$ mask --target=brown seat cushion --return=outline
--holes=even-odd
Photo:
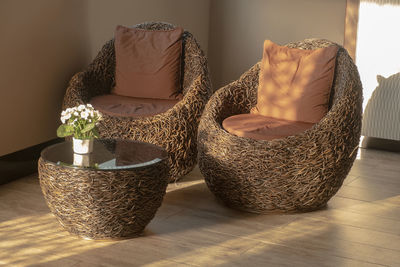
[[[157,114],[162,113],[172,108],[175,104],[179,102],[179,99],[168,100],[166,99],[156,99],[136,98],[110,94],[106,95],[103,95],[92,98],[90,101],[94,108],[105,114],[113,116],[134,117],[140,117],[153,116]]]
[[[260,115],[252,114],[241,114],[229,117],[224,120],[222,124],[223,128],[230,133],[242,137],[246,137],[258,140],[270,140],[283,138],[288,136],[295,135],[304,131],[311,128],[314,124],[312,123],[301,122],[291,121],[273,118]]]
[[[118,95],[134,97],[165,99],[175,99],[177,94],[181,91],[180,79],[181,71],[182,28],[176,28],[172,30],[147,30],[135,28],[129,28],[122,26],[117,26],[115,33],[115,44],[116,66],[115,74],[116,85],[112,92]]]
[[[264,43],[263,57],[259,77],[259,82],[257,102],[256,107],[251,110],[251,113],[258,114],[279,119],[316,123],[328,112],[329,99],[333,80],[336,58],[338,47],[334,46],[312,50],[305,50],[280,46],[266,39]]]

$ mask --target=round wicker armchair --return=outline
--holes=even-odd
[[[196,142],[199,119],[209,98],[213,94],[210,82],[207,60],[198,43],[191,33],[184,31],[183,36],[182,70],[181,77],[183,99],[177,103],[174,107],[163,113],[148,117],[136,118],[104,115],[104,119],[99,127],[101,138],[117,138],[137,140],[154,144],[165,148],[169,155],[170,172],[168,177],[170,182],[175,181],[193,169],[197,159],[197,149]],[[115,85],[115,61],[114,38],[105,44],[95,59],[85,70],[74,75],[71,80],[63,101],[63,109],[80,104],[88,103],[92,97],[109,93]],[[167,23],[152,22],[135,25],[134,27],[151,30],[166,30],[176,27]]]
[[[329,111],[322,120],[306,131],[300,134],[270,141],[259,141],[230,134],[222,128],[221,124],[224,119],[230,116],[249,112],[252,107],[256,105],[257,98],[258,76],[260,63],[256,64],[236,81],[220,89],[212,96],[205,109],[200,123],[198,136],[199,166],[209,188],[222,202],[231,207],[255,213],[266,213],[272,211],[286,212],[309,211],[323,207],[341,186],[355,159],[360,136],[362,109],[362,88],[357,68],[345,49],[339,45]],[[303,41],[287,44],[288,47],[308,49],[337,45],[326,40],[308,39]]]

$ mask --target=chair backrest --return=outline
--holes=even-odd
[[[182,37],[183,42],[182,53],[181,81],[183,89],[183,95],[189,90],[189,87],[198,76],[202,74],[207,76],[208,74],[207,60],[199,44],[192,34],[185,30]],[[140,29],[153,30],[169,30],[175,28],[176,26],[172,24],[163,22],[147,22],[139,24],[132,26]]]
[[[335,43],[328,40],[322,39],[306,39],[302,41],[289,43],[287,46],[292,48],[309,49],[314,49],[321,48],[333,45],[339,46],[336,59],[335,73],[333,82],[332,86],[329,109],[331,109],[338,100],[345,95],[353,94],[353,101],[358,102],[362,99],[362,88],[357,68],[346,50],[341,46]]]

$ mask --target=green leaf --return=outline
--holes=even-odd
[[[85,126],[82,130],[81,132],[84,133],[86,133],[90,131],[96,126],[95,122],[91,122],[93,123],[90,123],[86,125]]]
[[[95,138],[99,138],[99,133],[97,127],[93,128],[93,132],[92,130],[93,135]]]
[[[64,124],[63,124],[59,126],[57,130],[57,136],[60,137],[64,137],[69,136],[74,134],[74,130],[73,126]]]

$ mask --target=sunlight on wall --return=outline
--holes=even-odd
[[[364,90],[364,97],[363,108],[365,108],[374,90],[378,86],[377,78],[377,74],[387,77],[393,74],[400,72],[400,36],[399,32],[400,20],[400,1],[392,0],[378,0],[374,1],[368,0],[361,0],[360,4],[357,41],[356,57],[356,61],[360,74]]]

